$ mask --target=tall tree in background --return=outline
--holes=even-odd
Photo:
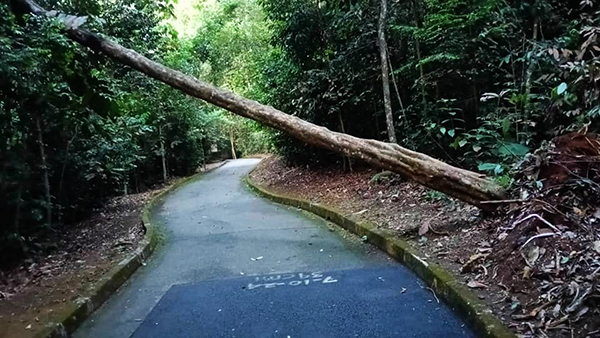
[[[388,137],[389,141],[393,143],[397,143],[394,121],[391,103],[390,91],[389,74],[388,50],[385,30],[386,32],[387,16],[387,0],[380,0],[380,12],[378,26],[378,41],[380,52],[381,63],[382,81],[383,88],[384,108],[386,120]]]

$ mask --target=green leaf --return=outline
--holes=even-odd
[[[510,156],[521,157],[525,155],[529,152],[529,148],[521,144],[517,143],[504,143],[500,145],[499,144],[498,150],[501,155],[506,157]]]
[[[443,136],[446,132],[446,128],[445,127],[441,127],[439,130]]]
[[[448,131],[448,135],[451,137],[454,137],[455,135],[455,131],[456,130],[452,129]]]
[[[567,90],[568,86],[565,82],[562,82],[557,88],[557,94],[560,95],[561,95]]]
[[[459,142],[459,146],[461,147],[464,147],[468,142],[467,140],[462,140]]]
[[[494,174],[499,175],[503,173],[504,171],[503,165],[499,164],[494,168]]]
[[[507,137],[510,130],[511,124],[510,120],[507,118],[506,118],[502,120],[502,132],[504,137]]]
[[[478,165],[478,170],[483,171],[490,171],[495,169],[498,165],[497,163],[482,163]]]

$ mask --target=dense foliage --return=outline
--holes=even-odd
[[[34,17],[14,18],[6,4],[0,4],[0,164],[0,211],[3,215],[0,231],[0,263],[10,262],[13,256],[44,248],[44,233],[80,218],[111,196],[139,191],[163,179],[163,175],[188,175],[212,157],[223,156],[221,152],[213,153],[214,147],[228,153],[228,142],[221,129],[222,116],[212,108],[76,45],[65,37],[57,21]],[[181,48],[176,32],[162,22],[171,15],[173,5],[146,0],[119,2],[90,0],[86,1],[51,3],[50,7],[73,13],[84,13],[92,15],[87,24],[93,28],[115,38],[125,45],[184,71],[192,72],[198,67],[195,59],[182,54],[191,52]],[[165,173],[162,164],[163,154],[165,159]]]
[[[456,165],[502,174],[514,162],[552,136],[586,126],[596,131],[600,109],[598,98],[598,60],[599,4],[588,0],[567,1],[549,0],[521,1],[495,0],[413,0],[391,2],[387,34],[393,80],[391,93],[399,144],[430,154]],[[265,68],[268,81],[265,86],[272,104],[298,116],[336,130],[367,138],[386,139],[377,30],[379,1],[341,1],[261,0],[274,30],[273,42],[279,49]],[[279,135],[276,141],[279,149],[291,160],[340,161],[336,157]]]

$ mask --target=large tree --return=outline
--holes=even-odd
[[[31,0],[12,0],[11,4],[14,11],[20,13],[56,17],[65,24],[65,32],[69,38],[97,52],[104,54],[149,76],[192,96],[199,98],[241,116],[249,118],[287,133],[300,140],[313,145],[338,152],[395,172],[426,186],[480,207],[489,206],[480,202],[501,198],[503,194],[502,188],[481,174],[454,167],[421,153],[415,152],[394,144],[358,138],[345,134],[331,131],[326,128],[310,123],[271,107],[243,97],[164,66],[97,34],[91,33],[79,27],[85,22],[85,17],[81,17],[59,14],[55,11],[48,11]]]

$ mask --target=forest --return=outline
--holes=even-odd
[[[597,132],[600,110],[598,81],[600,77],[599,4],[592,0],[564,1],[453,0],[369,1],[243,0],[200,1],[98,0],[40,2],[43,7],[88,18],[83,26],[162,64],[329,129],[362,138],[394,142],[455,166],[487,174],[500,186],[509,189],[515,180],[513,168],[553,138],[574,131]],[[174,176],[189,176],[208,161],[274,151],[291,163],[342,167],[348,171],[361,162],[296,140],[289,135],[201,102],[75,43],[64,34],[64,23],[55,18],[20,14],[4,1],[0,6],[0,130],[1,136],[0,207],[4,219],[0,228],[0,265],[4,265],[37,252],[45,252],[53,245],[45,240],[48,233],[56,232],[89,215],[110,197],[138,192]]]

